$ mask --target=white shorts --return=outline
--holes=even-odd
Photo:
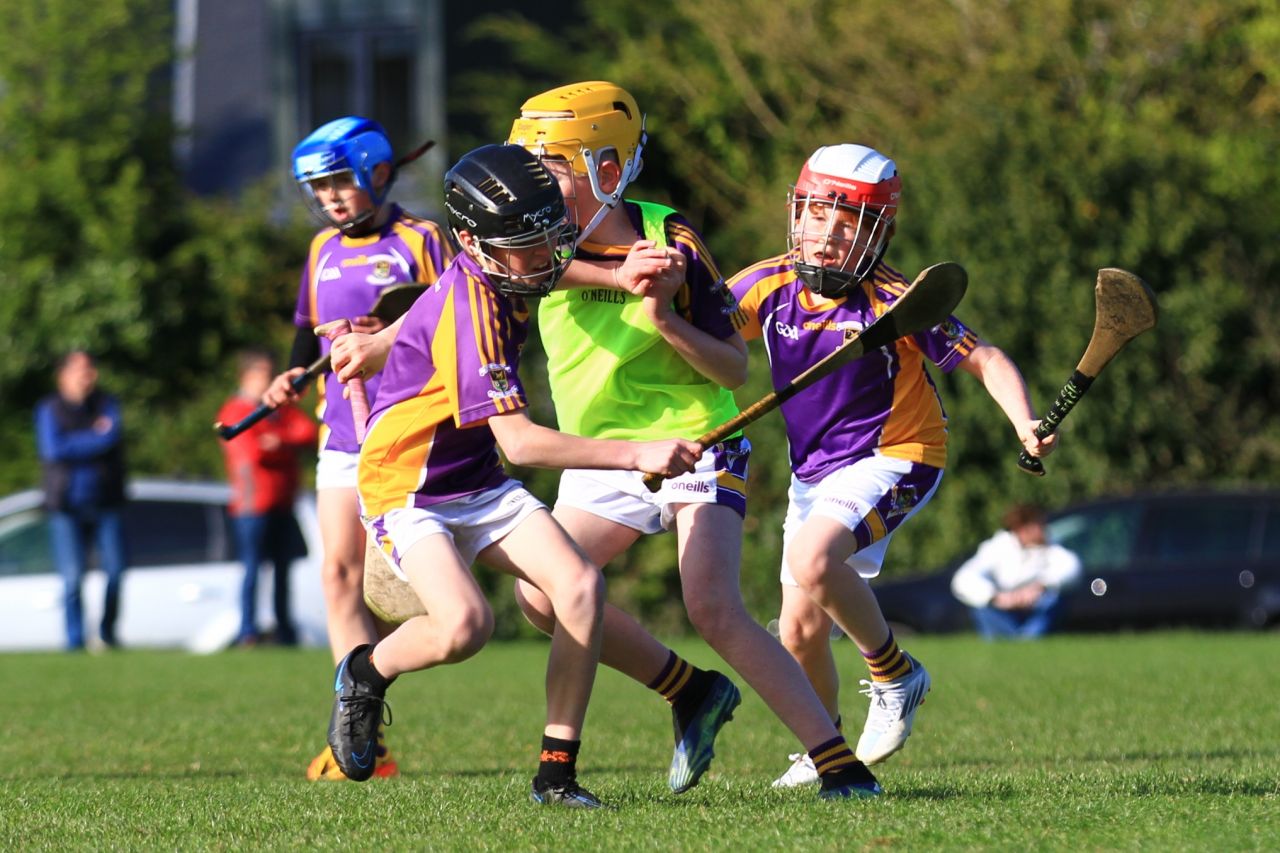
[[[562,472],[556,505],[579,509],[647,534],[658,533],[671,528],[676,506],[696,503],[725,504],[745,516],[747,468],[751,445],[744,437],[716,444],[703,453],[693,472],[664,481],[658,493],[650,492],[643,482],[644,475],[635,471],[575,469]]]
[[[316,471],[316,489],[348,488],[353,489],[357,488],[357,472],[360,453],[334,450],[321,450],[318,455]]]
[[[366,527],[399,578],[408,581],[399,564],[399,558],[428,535],[443,534],[449,536],[464,563],[471,565],[482,550],[507,536],[534,512],[546,506],[526,490],[519,481],[509,480],[501,486],[451,501],[426,507],[404,507],[393,509],[382,515],[364,519]]]
[[[881,456],[871,456],[836,470],[817,483],[804,483],[793,476],[788,494],[789,502],[783,533],[783,556],[780,573],[781,584],[788,586],[798,586],[787,564],[787,547],[804,523],[813,515],[834,519],[853,532],[858,544],[857,550],[845,561],[866,579],[878,576],[893,532],[932,498],[942,478],[942,469],[917,463]]]

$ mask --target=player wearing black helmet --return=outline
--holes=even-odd
[[[514,145],[487,145],[472,152],[457,163],[445,176],[445,204],[451,229],[459,244],[482,266],[496,287],[509,295],[545,295],[553,288],[573,254],[573,229],[559,185],[533,155]]]
[[[638,442],[583,439],[536,425],[526,415],[527,400],[517,369],[530,315],[522,294],[546,292],[562,272],[571,243],[559,186],[533,156],[515,146],[485,146],[464,156],[447,174],[445,185],[450,223],[463,249],[441,278],[404,317],[387,358],[360,459],[359,493],[369,532],[394,569],[420,598],[427,615],[412,617],[379,643],[356,648],[338,667],[329,742],[339,764],[350,778],[368,778],[368,762],[381,724],[386,687],[398,674],[466,660],[483,646],[493,630],[493,614],[469,571],[474,560],[527,580],[554,602],[558,619],[548,659],[546,723],[531,797],[538,803],[595,809],[601,801],[576,783],[576,763],[583,722],[599,655],[604,594],[602,577],[543,506],[503,469],[497,450],[518,466],[570,466],[682,473],[692,469],[700,452],[695,444],[681,440]]]

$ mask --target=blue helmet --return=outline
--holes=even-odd
[[[393,163],[392,146],[383,128],[376,121],[356,116],[348,116],[331,121],[314,130],[293,149],[292,158],[294,176],[301,186],[309,206],[324,220],[331,221],[315,197],[312,183],[318,179],[349,172],[356,187],[367,194],[376,207],[382,205],[393,181],[389,179],[379,190],[373,186],[373,174],[375,167],[382,163]],[[372,217],[373,210],[356,220],[339,223],[345,231]]]

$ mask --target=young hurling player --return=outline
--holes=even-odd
[[[508,140],[534,152],[559,180],[579,229],[577,254],[565,278],[579,287],[559,290],[542,299],[538,314],[559,428],[584,437],[635,439],[698,434],[738,413],[730,390],[746,378],[746,347],[731,323],[734,303],[699,235],[682,215],[661,205],[623,200],[621,194],[640,171],[645,123],[632,96],[608,82],[584,82],[544,92],[525,103]],[[554,515],[595,564],[605,565],[643,536],[675,528],[684,600],[691,622],[712,647],[747,681],[806,746],[823,778],[822,797],[874,796],[880,790],[873,776],[858,762],[793,659],[746,613],[738,583],[749,442],[739,435],[708,449],[693,473],[667,481],[657,495],[648,492],[639,473],[574,468],[563,473]],[[714,738],[740,702],[739,691],[724,674],[697,669],[655,640],[630,615],[607,606],[601,661],[663,695],[672,705],[676,743],[668,784],[678,794],[696,785],[712,760]],[[560,614],[544,592],[521,580],[516,591],[527,618],[548,633]],[[684,275],[636,275],[636,268],[656,255],[667,254]],[[580,286],[600,281],[601,268],[619,285],[638,290]]]
[[[312,132],[293,151],[293,171],[309,207],[328,226],[314,236],[302,274],[294,320],[297,330],[288,371],[276,377],[262,400],[275,407],[298,399],[288,383],[331,346],[329,341],[315,336],[313,327],[339,318],[354,318],[355,329],[372,332],[381,324],[367,313],[384,288],[406,282],[435,282],[453,253],[438,224],[411,215],[386,198],[396,176],[391,145],[383,129],[373,120],[352,116],[331,121]],[[351,406],[330,372],[319,379],[321,429],[316,479],[318,512],[323,544],[322,583],[326,601],[328,635],[335,662],[359,644],[376,640],[375,623],[362,598],[365,535],[360,522],[356,486],[357,444]],[[344,778],[327,747],[309,765],[306,776],[311,780]],[[395,776],[396,763],[380,743],[377,776]],[[376,399],[378,379],[370,376],[365,385],[370,401]]]
[[[783,531],[781,639],[808,675],[833,720],[839,721],[838,679],[829,638],[833,622],[854,640],[869,667],[871,680],[862,682],[871,707],[855,754],[869,766],[883,761],[904,745],[931,680],[924,667],[898,647],[866,579],[878,575],[892,534],[928,502],[938,487],[946,460],[946,417],[925,365],[926,358],[946,373],[958,367],[978,378],[1008,417],[1022,443],[1034,457],[1049,454],[1055,442],[1034,437],[1036,420],[1024,381],[1013,361],[952,316],[945,323],[850,362],[783,404],[793,474]],[[894,303],[911,281],[882,261],[894,228],[902,186],[893,160],[863,145],[845,144],[819,148],[803,167],[789,199],[788,252],[748,267],[729,281],[741,309],[737,319],[746,338],[763,337],[775,387],[781,387],[839,346],[845,328],[862,329]],[[774,786],[787,787],[817,780],[810,757],[801,753]]]
[[[489,145],[468,153],[445,176],[445,196],[451,228],[462,250],[445,274],[407,313],[387,359],[359,464],[359,490],[365,517],[379,546],[420,598],[428,614],[408,620],[375,645],[360,644],[338,664],[329,742],[338,763],[350,779],[369,778],[387,687],[399,674],[464,660],[479,651],[493,631],[493,615],[469,569],[475,559],[524,580],[551,601],[557,612],[547,669],[547,712],[540,763],[530,794],[535,802],[595,809],[601,802],[576,783],[576,763],[584,718],[598,660],[604,588],[600,570],[583,555],[542,504],[506,474],[496,448],[516,465],[551,467],[584,466],[684,473],[692,470],[700,451],[692,441],[672,440],[640,443],[584,439],[532,424],[517,369],[529,322],[524,297],[544,294],[555,284],[572,253],[572,232],[558,185],[532,155],[517,146]]]

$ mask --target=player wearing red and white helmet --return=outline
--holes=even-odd
[[[788,232],[788,250],[796,255],[796,270],[805,285],[821,296],[835,297],[847,292],[853,285],[866,279],[883,257],[892,234],[902,186],[894,161],[863,145],[847,144],[821,147],[807,160],[788,198],[791,226]]]
[[[941,481],[947,450],[946,418],[937,390],[924,369],[928,361],[946,373],[958,367],[980,379],[1032,455],[1044,456],[1054,445],[1033,435],[1037,420],[1018,367],[998,348],[981,340],[954,316],[944,323],[853,360],[802,391],[782,406],[793,473],[783,534],[781,640],[805,670],[833,720],[839,720],[838,677],[829,637],[835,624],[852,638],[871,672],[864,691],[872,701],[855,753],[865,764],[878,764],[903,747],[930,683],[928,671],[898,646],[865,579],[878,575],[892,534],[930,500]],[[745,338],[764,338],[774,387],[781,389],[841,345],[846,329],[864,329],[899,298],[911,281],[883,262],[894,229],[903,186],[893,160],[862,144],[841,144],[819,148],[804,165],[790,196],[786,253],[763,260],[732,277],[729,283],[741,309],[736,321]],[[776,787],[816,782],[819,777],[809,754],[799,753]]]

